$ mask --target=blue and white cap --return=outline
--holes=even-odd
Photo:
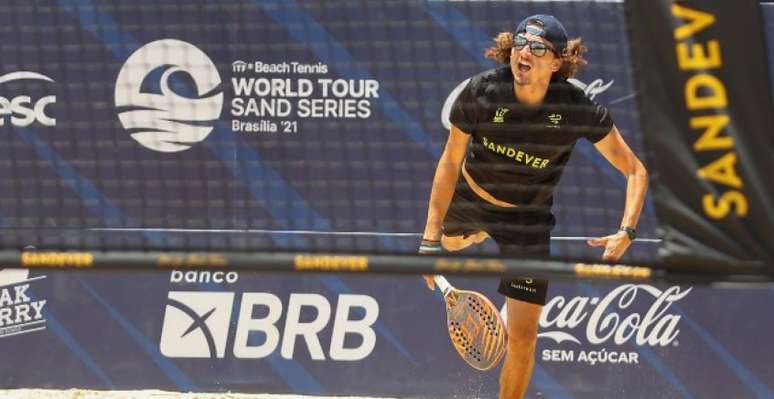
[[[562,54],[567,46],[567,33],[563,26],[554,16],[542,14],[538,14],[526,18],[520,22],[513,34],[528,33],[542,37],[552,44],[558,54]]]

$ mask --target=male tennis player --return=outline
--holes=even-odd
[[[614,261],[620,258],[632,242],[647,190],[648,176],[644,166],[624,141],[606,108],[588,99],[580,89],[567,82],[586,62],[583,57],[586,49],[580,38],[569,40],[562,24],[551,15],[534,15],[523,20],[513,32],[503,32],[496,37],[494,46],[485,51],[485,56],[508,65],[473,76],[452,107],[450,133],[434,177],[420,253],[438,253],[442,247],[450,251],[460,250],[490,237],[496,242],[502,254],[510,256],[549,257],[550,231],[555,223],[551,210],[553,193],[577,140],[586,138],[627,180],[626,201],[620,229],[614,234],[588,241],[589,246],[604,247],[603,260]],[[546,300],[547,280],[523,278],[501,281],[498,291],[507,297],[508,348],[500,379],[500,398],[521,398],[525,394],[532,372],[539,316]],[[426,277],[428,285],[433,290],[432,278]]]

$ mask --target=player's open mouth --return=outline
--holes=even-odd
[[[532,67],[528,65],[520,62],[519,61],[518,66],[519,71],[524,72],[528,72],[531,68]]]

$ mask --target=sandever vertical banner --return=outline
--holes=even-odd
[[[641,123],[643,129],[656,208],[666,240],[659,256],[668,264],[679,266],[745,265],[766,267],[771,272],[774,249],[774,117],[759,4],[758,0],[712,1],[626,0],[626,14],[632,48]]]

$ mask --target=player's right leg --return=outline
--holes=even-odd
[[[441,241],[442,247],[447,251],[460,251],[472,245],[480,243],[490,236],[485,230],[486,223],[482,209],[483,202],[470,188],[464,179],[460,179],[455,188],[454,196],[444,219]]]
[[[444,249],[448,251],[457,251],[462,250],[472,245],[478,244],[489,238],[489,234],[484,231],[473,231],[475,232],[464,233],[460,235],[450,236],[443,233],[441,240],[441,244]]]
[[[539,317],[546,301],[548,285],[548,280],[524,277],[512,279],[502,279],[498,291],[507,298],[507,316],[508,346],[500,377],[500,399],[523,398],[530,381],[534,362]],[[550,213],[515,210],[500,211],[497,219],[503,221],[498,228],[492,229],[492,237],[498,245],[502,254],[511,257],[544,258],[550,256],[550,231],[556,221]]]

